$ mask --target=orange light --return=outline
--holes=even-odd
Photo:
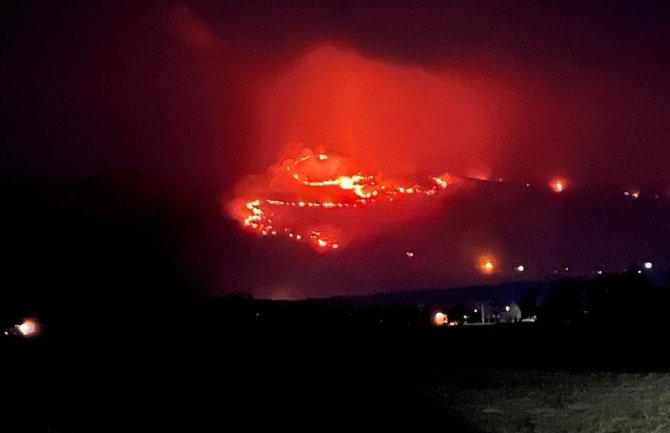
[[[624,192],[624,195],[633,199],[638,199],[640,196],[640,191],[636,189],[629,189]]]
[[[480,272],[487,275],[493,274],[496,270],[496,261],[493,257],[489,256],[483,256],[479,258],[478,264]]]
[[[448,318],[447,314],[440,312],[436,312],[433,316],[432,321],[434,326],[443,326],[448,324]]]
[[[554,192],[559,193],[563,192],[566,190],[567,186],[567,182],[565,179],[561,178],[555,178],[557,179],[553,179],[550,183],[550,187]]]

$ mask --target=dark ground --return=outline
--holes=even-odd
[[[426,375],[441,373],[440,386],[459,386],[458,377],[480,377],[484,383],[492,370],[531,371],[664,371],[670,364],[670,352],[662,342],[662,330],[639,327],[599,328],[583,325],[512,324],[434,329],[428,325],[356,320],[350,311],[308,304],[272,303],[244,300],[203,300],[132,308],[115,308],[112,302],[97,312],[54,307],[44,318],[46,332],[38,339],[3,338],[1,349],[5,375],[3,393],[9,400],[3,407],[4,426],[17,425],[4,431],[76,432],[81,431],[392,431],[475,431],[467,412],[453,410],[425,387]]]
[[[83,183],[54,183],[10,175],[3,182],[1,263],[0,324],[5,330],[29,314],[44,323],[44,334],[34,340],[0,335],[1,432],[88,432],[331,431],[434,431],[453,432],[486,431],[486,423],[473,423],[476,414],[439,394],[446,388],[456,395],[472,396],[461,377],[480,377],[483,391],[493,389],[497,371],[510,369],[519,382],[534,371],[666,371],[670,365],[670,349],[664,343],[668,328],[661,314],[646,314],[653,297],[633,297],[646,311],[639,321],[613,319],[601,326],[576,323],[572,325],[518,324],[437,329],[429,326],[430,312],[389,306],[357,308],[343,303],[269,303],[234,297],[223,300],[195,300],[203,281],[183,271],[182,236],[195,226],[189,216],[160,201],[147,200],[155,195],[151,188],[139,194],[125,184],[94,177]],[[630,291],[623,291],[612,311],[629,311]],[[574,305],[570,296],[556,298],[557,312]]]

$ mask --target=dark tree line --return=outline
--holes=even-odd
[[[670,289],[666,286],[658,286],[653,284],[646,274],[635,268],[623,274],[603,275],[591,280],[563,280],[542,302],[538,310],[538,316],[541,321],[549,323],[566,322],[585,322],[598,324],[634,326],[640,324],[658,324],[664,322],[670,307]]]

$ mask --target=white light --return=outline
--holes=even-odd
[[[474,309],[474,313],[478,313],[478,309]]]
[[[518,272],[523,272],[525,269],[526,268],[522,265],[520,265],[515,268]]]
[[[640,270],[638,270],[637,273],[640,274],[643,272]]]
[[[602,275],[603,273],[603,271],[602,270],[598,270],[597,273],[598,275]]]
[[[505,309],[506,312],[509,312],[510,310],[510,306],[506,306]]]
[[[20,324],[14,326],[19,334],[24,337],[31,337],[35,336],[39,334],[40,328],[39,324],[36,319],[27,319]]]
[[[653,267],[653,263],[651,262],[645,262],[644,264],[644,268],[648,270],[652,269]]]

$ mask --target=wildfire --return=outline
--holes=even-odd
[[[454,183],[454,179],[447,174],[437,177],[432,177],[422,184],[404,184],[382,179],[379,175],[356,172],[349,172],[349,161],[338,155],[333,156],[322,152],[316,153],[308,149],[298,158],[288,160],[283,163],[279,179],[273,179],[272,183],[284,186],[276,192],[258,193],[252,199],[234,203],[232,213],[245,229],[259,236],[282,236],[300,242],[307,242],[320,252],[339,249],[341,244],[336,230],[319,226],[319,218],[314,217],[313,211],[335,212],[337,210],[366,207],[374,203],[387,202],[413,195],[432,196]],[[293,219],[279,213],[281,209],[295,208],[305,213],[308,224],[292,224]],[[298,198],[286,196],[299,194]]]

